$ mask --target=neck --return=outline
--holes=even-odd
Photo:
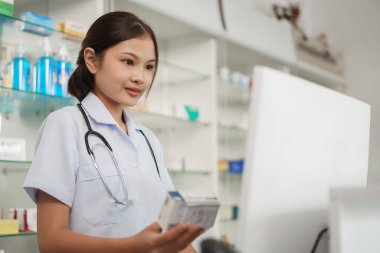
[[[107,98],[103,95],[100,93],[95,93],[98,97],[103,103],[112,116],[115,120],[118,125],[128,134],[128,130],[126,125],[126,121],[123,117],[123,105],[117,103]]]

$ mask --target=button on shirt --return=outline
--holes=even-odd
[[[37,190],[43,191],[62,202],[71,208],[70,217],[70,228],[74,231],[91,236],[102,237],[127,237],[135,234],[157,220],[167,191],[175,190],[170,177],[164,165],[162,147],[153,132],[143,126],[136,124],[126,111],[123,112],[127,122],[128,134],[121,129],[99,98],[90,92],[82,102],[93,130],[103,135],[111,146],[122,175],[126,183],[130,205],[115,204],[111,202],[92,160],[87,151],[84,137],[88,129],[84,119],[77,106],[65,107],[50,114],[41,126],[36,144],[35,156],[23,186],[29,195],[35,202]],[[89,136],[89,144],[93,151],[97,162],[105,180],[116,198],[123,201],[127,198],[118,172],[114,165],[110,152],[103,144],[99,138]],[[138,130],[142,130],[150,143],[157,161],[160,177],[157,171],[154,161],[148,146],[143,136]]]

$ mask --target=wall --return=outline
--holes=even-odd
[[[371,135],[368,180],[369,184],[380,183],[380,101],[379,97],[380,91],[380,66],[379,62],[380,56],[380,20],[379,16],[380,6],[380,1],[376,0],[349,1],[341,0],[319,0],[317,1],[309,1],[307,10],[306,11],[310,18],[310,33],[317,34],[323,30],[331,39],[334,45],[343,48],[345,59],[345,74],[348,81],[347,94],[370,104],[372,108],[371,119]]]

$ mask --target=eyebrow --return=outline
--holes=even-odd
[[[129,52],[122,52],[122,54],[126,54],[131,56],[135,58],[139,58],[136,54]],[[156,62],[156,60],[155,59],[151,59],[146,62]]]

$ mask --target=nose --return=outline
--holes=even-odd
[[[131,77],[131,81],[136,84],[143,84],[145,80],[144,76],[144,72],[143,69],[135,69],[132,74]]]

